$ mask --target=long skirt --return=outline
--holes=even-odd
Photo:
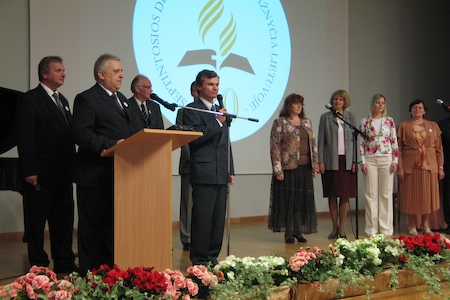
[[[295,170],[284,170],[284,180],[280,181],[273,175],[272,180],[270,198],[269,219],[268,228],[275,232],[286,232],[290,234],[298,234],[303,233],[307,234],[317,232],[317,220],[312,173],[312,169],[310,165],[299,165]]]
[[[429,170],[413,169],[412,174],[405,174],[404,179],[399,181],[398,199],[399,201],[399,209],[402,213],[409,214],[429,214],[439,209],[440,205],[438,174],[432,174]]]

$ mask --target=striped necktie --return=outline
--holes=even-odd
[[[62,113],[67,124],[69,125],[69,123],[66,114],[65,110],[61,101],[58,93],[54,92],[52,96],[53,96],[56,102],[56,104],[58,108],[61,112]]]
[[[141,107],[141,112],[145,122],[146,128],[150,128],[150,120],[148,115],[146,111],[145,105],[142,102]]]

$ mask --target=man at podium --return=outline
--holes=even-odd
[[[234,171],[229,139],[227,121],[225,116],[213,114],[211,110],[226,113],[226,108],[214,105],[214,99],[218,96],[219,77],[214,71],[204,70],[197,75],[196,80],[199,98],[187,106],[204,110],[204,112],[195,110],[185,109],[183,114],[184,124],[191,125],[198,131],[203,132],[203,136],[189,143],[191,160],[190,179],[193,190],[193,202],[191,228],[191,246],[190,259],[194,265],[206,265],[210,262],[215,265],[222,246],[226,211],[227,189],[227,184],[233,185],[234,181]],[[230,156],[230,164],[227,161]],[[230,171],[227,166],[230,165]]]
[[[94,75],[96,83],[93,87],[77,95],[74,101],[73,123],[72,132],[76,143],[79,147],[76,157],[74,176],[77,187],[77,199],[79,219],[78,230],[78,245],[80,268],[80,272],[84,273],[105,263],[112,266],[113,261],[113,158],[101,158],[101,152],[117,144],[142,129],[142,123],[131,109],[126,97],[118,91],[121,86],[123,75],[123,70],[119,58],[109,54],[103,54],[96,61],[94,67]]]
[[[131,84],[131,91],[133,92],[133,96],[127,100],[128,102],[133,109],[137,116],[137,117],[141,119],[145,128],[158,129],[164,129],[164,126],[160,108],[154,101],[150,99],[150,95],[153,91],[151,81],[146,76],[140,75],[136,75]]]

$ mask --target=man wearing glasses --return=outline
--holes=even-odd
[[[164,129],[163,121],[159,105],[152,100],[150,100],[150,95],[153,91],[151,81],[146,77],[142,75],[137,75],[133,80],[131,84],[131,90],[134,96],[127,100],[134,112],[139,116],[142,121],[142,128],[160,129]]]

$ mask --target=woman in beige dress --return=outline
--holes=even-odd
[[[397,136],[399,148],[399,161],[397,173],[399,181],[399,208],[401,212],[408,215],[408,233],[411,235],[417,235],[417,229],[421,228],[424,234],[431,233],[429,222],[429,215],[440,208],[439,188],[438,181],[444,178],[443,162],[444,164],[441,136],[441,131],[436,123],[423,118],[427,111],[427,106],[422,100],[418,99],[409,104],[411,119],[400,124],[397,131]]]

